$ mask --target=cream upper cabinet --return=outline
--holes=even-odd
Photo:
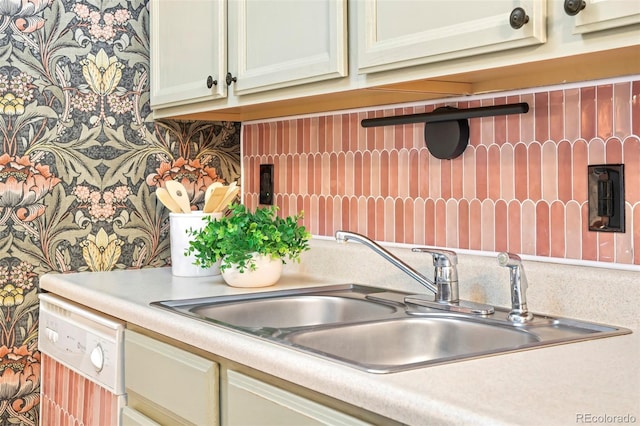
[[[569,15],[574,17],[574,33],[578,34],[582,34],[640,23],[640,0],[564,0],[564,6],[565,12]]]
[[[460,0],[452,1],[430,0],[357,0],[355,4],[358,17],[358,70],[365,73],[390,70],[479,54],[544,43],[546,39],[546,1],[536,0]]]
[[[151,66],[151,107],[155,110],[214,101],[218,107],[234,106],[243,102],[238,96],[342,77],[348,74],[347,62],[347,0],[150,0],[151,32],[150,62]]]
[[[202,0],[150,0],[150,104],[152,108],[181,105],[227,97],[227,85],[223,82],[227,71],[227,51],[226,28],[227,24],[226,1]]]
[[[584,0],[585,7],[573,16],[564,11],[565,4],[575,2],[580,8],[582,0],[351,0],[317,0],[151,0],[152,106],[155,118],[175,118],[192,120],[243,121],[426,100],[501,90],[510,90],[588,80],[633,75],[639,72],[637,59],[640,46],[640,0]],[[219,83],[208,90],[205,83],[209,75]],[[189,22],[189,33],[183,30],[183,22]]]
[[[347,0],[230,0],[228,5],[229,68],[231,73],[236,79],[231,88],[236,95],[241,95],[335,78],[347,76]]]

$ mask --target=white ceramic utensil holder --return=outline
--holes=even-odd
[[[170,238],[172,269],[173,276],[188,277],[202,277],[220,275],[219,262],[208,268],[203,268],[194,264],[196,257],[192,254],[185,257],[185,252],[189,245],[189,241],[193,238],[190,234],[189,230],[200,230],[206,225],[206,221],[202,219],[205,216],[211,216],[217,219],[222,218],[222,212],[206,213],[199,211],[193,211],[190,213],[170,213]]]

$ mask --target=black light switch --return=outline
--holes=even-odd
[[[260,204],[273,205],[273,193],[274,185],[273,181],[274,177],[274,173],[273,172],[274,168],[273,164],[261,164],[260,167],[260,181],[259,202]]]
[[[589,226],[589,231],[620,232],[625,232],[625,210],[624,187],[624,164],[618,164],[616,165],[592,165],[588,166],[588,182]]]

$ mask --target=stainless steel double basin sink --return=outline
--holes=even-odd
[[[280,344],[373,373],[387,373],[468,359],[630,333],[628,329],[568,319],[536,315],[533,320],[525,324],[517,324],[508,320],[508,310],[498,308],[490,315],[464,314],[428,308],[412,304],[404,299],[410,294],[366,286],[348,284],[336,286],[306,288],[229,296],[152,302],[154,306]]]

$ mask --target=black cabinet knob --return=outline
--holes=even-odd
[[[565,13],[571,16],[575,16],[576,15],[586,7],[586,2],[583,0],[565,0],[564,5],[564,9]]]
[[[229,71],[226,76],[226,82],[227,86],[230,86],[232,83],[237,81],[237,77],[233,77],[231,73]]]
[[[217,80],[214,80],[212,76],[208,76],[206,84],[207,84],[207,88],[211,89],[214,85],[217,85]]]
[[[529,22],[529,17],[524,9],[520,7],[516,7],[518,8],[513,9],[510,15],[509,20],[510,26],[514,29],[519,29],[523,26]]]

